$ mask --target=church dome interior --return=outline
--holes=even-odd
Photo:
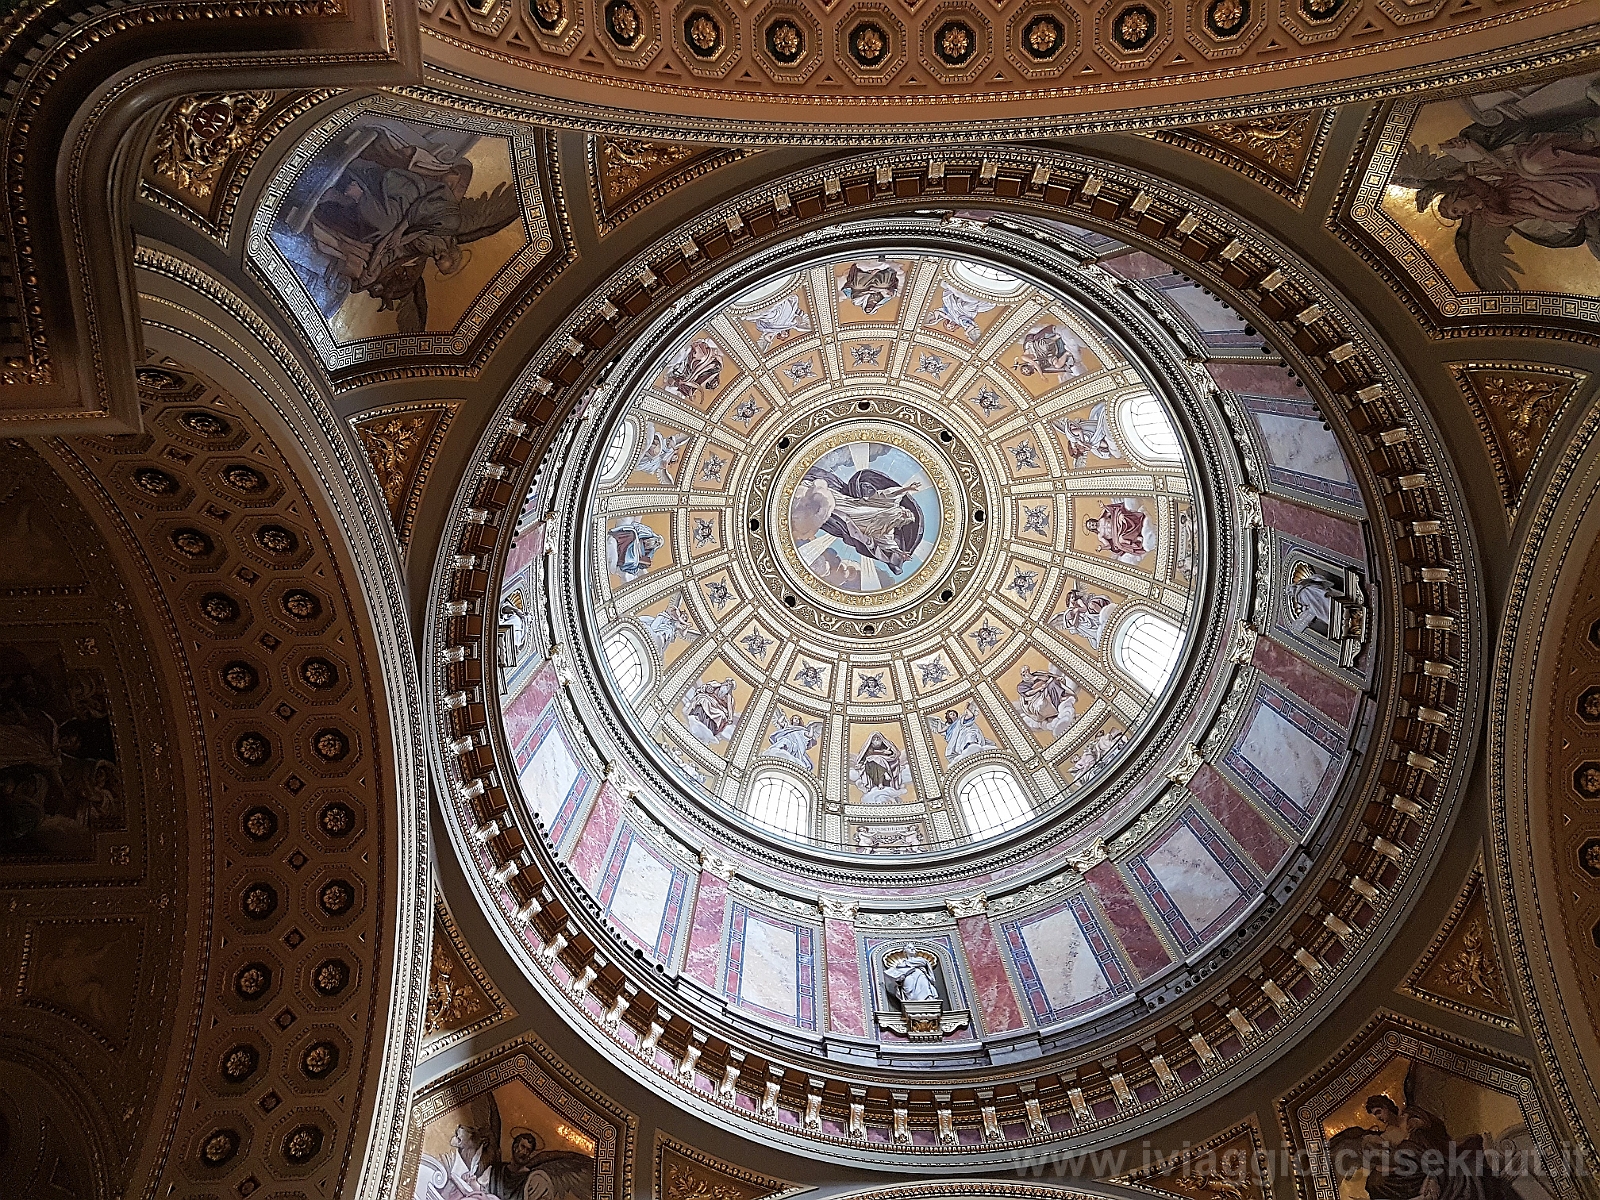
[[[1582,0],[419,0],[415,8],[357,0],[61,0],[0,15],[7,202],[0,251],[0,1199],[250,1200],[1598,1200],[1600,995],[1600,32]]]

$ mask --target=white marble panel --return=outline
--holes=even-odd
[[[1317,420],[1279,414],[1258,412],[1253,414],[1266,445],[1269,460],[1273,465],[1302,474],[1349,485],[1352,479],[1341,448],[1334,435]]]
[[[743,962],[740,978],[740,999],[793,1019],[799,1019],[799,958],[798,937],[794,930],[771,924],[753,915],[746,920]]]
[[[559,808],[579,774],[579,767],[559,731],[559,725],[553,725],[546,734],[537,751],[520,773],[519,778],[523,794],[534,811],[546,817],[553,815]]]
[[[673,880],[672,870],[636,840],[629,846],[611,903],[609,914],[612,920],[636,936],[645,946],[653,948],[660,936],[662,923]]]
[[[1064,909],[1021,927],[1021,933],[1050,1007],[1056,1011],[1064,1010],[1106,991],[1110,986],[1071,909]]]
[[[1146,864],[1190,926],[1197,931],[1204,929],[1240,897],[1240,890],[1187,825],[1180,824],[1164,842],[1145,856]]]
[[[1309,802],[1323,779],[1332,758],[1330,752],[1272,708],[1261,704],[1239,747],[1239,753],[1287,795],[1303,805]]]

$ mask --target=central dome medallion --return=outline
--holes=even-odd
[[[849,614],[879,613],[913,601],[939,582],[963,534],[963,503],[952,470],[934,445],[910,429],[886,420],[848,420],[811,440],[794,453],[774,495],[773,518],[787,575],[818,604]]]
[[[807,263],[714,307],[637,372],[606,432],[585,518],[589,634],[633,743],[698,806],[738,816],[764,834],[866,854],[921,854],[1019,829],[1084,796],[1139,744],[1161,707],[1189,640],[1199,562],[1197,486],[1172,407],[1125,341],[1085,306],[1001,268],[947,254],[886,251]]]

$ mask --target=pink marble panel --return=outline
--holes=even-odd
[[[552,663],[547,662],[528,677],[521,690],[503,705],[504,725],[508,743],[514,750],[519,749],[540,718],[558,686],[556,672]]]
[[[1265,873],[1276,866],[1288,849],[1288,844],[1249,801],[1239,793],[1217,772],[1208,764],[1203,764],[1188,785],[1190,790],[1205,806],[1218,822]]]
[[[592,890],[598,886],[600,873],[625,804],[622,794],[608,782],[602,784],[599,793],[590,810],[570,860],[572,868],[582,882]]]
[[[1358,694],[1355,689],[1316,669],[1292,652],[1267,637],[1258,638],[1252,660],[1254,665],[1283,684],[1297,696],[1348,726],[1358,704]]]
[[[1357,525],[1305,507],[1268,496],[1262,496],[1263,520],[1268,527],[1298,536],[1303,539],[1339,552],[1357,560],[1365,559],[1365,550],[1360,529]]]
[[[866,1027],[856,933],[851,922],[845,919],[827,918],[824,923],[829,1008],[828,1023],[831,1030],[841,1033],[864,1036]]]
[[[687,955],[684,970],[693,979],[712,989],[717,988],[720,951],[726,914],[727,882],[709,871],[702,871],[697,886]]]
[[[1102,261],[1100,265],[1122,278],[1133,280],[1143,279],[1174,274],[1174,269],[1170,264],[1143,251],[1135,251]]]
[[[1290,376],[1286,367],[1264,365],[1209,363],[1207,369],[1219,388],[1241,394],[1281,399],[1310,400],[1301,382]]]
[[[986,1033],[993,1034],[1024,1027],[1025,1023],[1019,1003],[1006,970],[1000,947],[988,917],[982,914],[958,919],[958,931],[971,973],[979,1012]]]
[[[1168,965],[1171,960],[1168,952],[1111,861],[1106,859],[1085,873],[1085,878],[1128,954],[1130,962],[1143,979]]]
[[[509,579],[521,570],[541,553],[544,545],[544,528],[542,523],[535,525],[519,536],[509,552],[504,572],[504,578]]]

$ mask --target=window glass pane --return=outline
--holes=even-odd
[[[1178,659],[1183,639],[1182,629],[1172,623],[1152,613],[1138,612],[1120,630],[1113,649],[1113,660],[1127,674],[1152,694],[1160,691],[1165,685]]]
[[[602,481],[613,481],[625,474],[633,454],[635,438],[633,422],[625,420],[619,424],[608,445],[602,463],[600,477]]]
[[[646,677],[646,667],[639,649],[627,635],[620,631],[613,631],[603,641],[603,650],[618,690],[625,696],[631,698],[636,695]]]
[[[1169,417],[1160,402],[1151,394],[1145,393],[1133,397],[1123,403],[1123,422],[1130,445],[1137,456],[1147,461],[1179,461],[1182,457],[1179,440]]]
[[[1026,821],[1033,813],[1025,793],[1013,775],[1003,768],[992,768],[975,773],[962,783],[957,797],[969,836],[980,837],[1014,827]]]
[[[784,833],[803,837],[809,829],[806,792],[794,781],[781,775],[763,774],[754,779],[746,812],[752,820]]]

